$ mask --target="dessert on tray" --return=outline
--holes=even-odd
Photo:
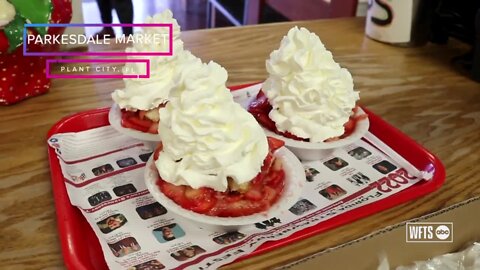
[[[185,67],[176,81],[177,85],[171,94],[169,103],[160,110],[159,134],[162,141],[147,166],[146,175],[147,186],[153,195],[160,195],[161,202],[168,208],[175,208],[179,214],[198,220],[194,213],[209,217],[222,217],[226,218],[241,217],[263,213],[262,219],[272,206],[283,203],[292,204],[282,208],[287,209],[294,203],[300,193],[304,176],[303,167],[290,151],[282,147],[283,141],[266,137],[263,130],[253,116],[236,103],[226,85],[227,71],[216,63],[211,62],[207,64],[195,64]]]
[[[188,65],[194,62],[200,62],[200,60],[183,48],[183,43],[180,39],[180,28],[176,20],[173,18],[170,9],[146,19],[146,23],[171,23],[173,26],[173,56],[139,56],[138,58],[148,58],[150,62],[150,78],[124,78],[125,88],[113,91],[112,96],[115,103],[114,108],[122,114],[118,117],[120,121],[121,127],[135,130],[144,133],[158,134],[159,109],[164,106],[168,101],[169,94],[173,86],[173,78],[180,71],[184,65]],[[167,52],[169,44],[167,38],[167,42],[153,43],[134,43],[134,46],[126,49],[126,52]],[[146,74],[146,69],[145,63],[140,63],[128,62],[123,69],[124,74]],[[144,27],[142,32],[134,34],[139,35],[151,36],[154,34],[168,34],[168,28],[164,27]]]
[[[249,106],[249,110],[264,128],[287,139],[285,144],[289,146],[289,141],[294,141],[314,143],[327,143],[346,138],[355,132],[357,124],[367,117],[357,105],[359,94],[354,88],[352,76],[347,69],[341,67],[334,60],[331,52],[326,49],[317,35],[304,28],[293,27],[281,41],[280,48],[272,52],[265,64],[269,75],[257,97]]]
[[[230,176],[226,176],[227,186],[225,189],[215,189],[211,187],[198,185],[193,177],[189,178],[185,184],[178,185],[166,181],[160,177],[157,182],[160,191],[176,203],[185,209],[210,216],[229,217],[245,216],[265,211],[272,205],[277,202],[283,190],[285,177],[285,173],[283,169],[281,160],[273,156],[273,152],[283,146],[283,141],[273,138],[268,138],[269,144],[269,151],[257,175],[251,178],[250,181],[239,184]],[[161,145],[155,152],[154,161],[157,163],[163,162],[158,159],[163,148]]]

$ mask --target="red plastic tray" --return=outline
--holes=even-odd
[[[254,252],[239,259],[240,260],[266,252],[346,224],[425,195],[439,188],[445,180],[445,169],[440,160],[420,145],[367,109],[363,108],[370,118],[370,132],[376,136],[420,170],[435,168],[433,178],[428,181],[422,180],[413,186],[379,201],[355,209],[298,232],[282,240],[268,242],[262,245]],[[52,182],[60,241],[65,264],[68,269],[89,270],[99,270],[108,269],[98,240],[90,226],[79,210],[70,204],[59,162],[54,150],[49,147],[48,153],[51,170]],[[51,128],[47,138],[56,133],[76,132],[109,125],[108,118],[109,108],[101,108],[78,113],[62,119]],[[250,85],[231,86],[231,91],[243,88]]]

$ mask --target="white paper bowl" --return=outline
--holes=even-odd
[[[360,120],[356,123],[355,131],[347,137],[336,141],[328,142],[313,143],[295,140],[277,134],[269,130],[264,129],[267,136],[274,137],[279,139],[285,141],[285,146],[291,150],[297,157],[303,161],[318,160],[332,153],[334,149],[353,143],[359,140],[368,132],[369,126],[369,118],[364,119]],[[359,107],[355,115],[358,116],[365,114],[367,114]]]
[[[136,130],[128,128],[123,127],[121,124],[121,111],[117,104],[113,104],[109,112],[109,117],[108,115],[110,125],[119,132],[127,136],[140,140],[150,142],[160,142],[161,140],[159,135],[158,134],[154,134],[143,132]]]
[[[197,213],[183,208],[162,193],[156,184],[158,177],[158,173],[153,160],[153,154],[146,164],[145,175],[145,179],[146,185],[153,197],[169,211],[177,216],[181,219],[185,219],[203,229],[219,232],[239,230],[243,226],[251,225],[282,214],[297,202],[300,197],[305,180],[305,174],[303,166],[295,155],[285,147],[283,147],[274,152],[274,156],[282,160],[283,168],[285,174],[285,184],[284,189],[278,201],[273,205],[267,211],[247,216],[237,217],[214,217]]]

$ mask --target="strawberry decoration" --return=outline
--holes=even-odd
[[[27,98],[39,95],[47,92],[50,86],[50,80],[46,78],[46,58],[35,56],[23,56],[23,28],[25,23],[69,23],[72,13],[71,0],[31,0],[27,1],[21,0],[0,0],[0,105],[8,105],[16,103]],[[65,30],[63,28],[55,27],[48,28],[41,27],[28,30],[30,34],[44,35],[45,33],[53,35],[60,34]],[[50,51],[58,49],[58,47],[29,44],[27,50],[33,52],[41,52]],[[5,13],[13,7],[15,14],[13,18]],[[6,25],[1,24],[6,21]]]

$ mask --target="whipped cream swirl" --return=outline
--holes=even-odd
[[[180,28],[176,20],[172,16],[171,10],[167,10],[146,19],[146,23],[172,23],[173,27],[173,56],[151,56],[129,57],[129,59],[150,59],[150,78],[124,78],[125,88],[116,90],[112,94],[113,101],[118,104],[120,108],[134,111],[139,110],[151,110],[168,101],[169,94],[173,86],[173,78],[184,65],[189,65],[200,60],[188,51],[184,50],[183,43],[180,39]],[[168,51],[168,42],[163,42],[157,43],[135,43],[133,47],[127,48],[125,52],[163,52]],[[146,67],[144,63],[126,63],[123,74],[146,74]],[[164,27],[144,27],[140,33],[134,33],[137,35],[168,34],[168,28]]]
[[[268,115],[275,123],[278,130],[284,132],[289,132],[298,137],[307,139],[311,142],[322,142],[330,138],[341,136],[344,132],[344,125],[349,119],[359,97],[359,93],[353,89],[353,80],[350,73],[333,60],[332,53],[326,49],[317,35],[304,28],[293,27],[282,40],[280,48],[272,52],[266,62],[266,66],[269,76],[263,85],[263,89],[273,109]]]
[[[177,85],[171,94],[170,101],[165,108],[160,109],[160,121],[159,132],[163,145],[163,149],[156,163],[160,176],[166,181],[176,185],[188,185],[193,188],[208,187],[218,191],[226,191],[228,186],[228,177],[238,184],[243,184],[249,182],[261,171],[261,167],[268,152],[268,142],[262,129],[251,114],[246,111],[238,104],[233,101],[233,97],[225,85],[228,76],[226,70],[214,62],[207,64],[196,64],[185,67],[176,80]]]

